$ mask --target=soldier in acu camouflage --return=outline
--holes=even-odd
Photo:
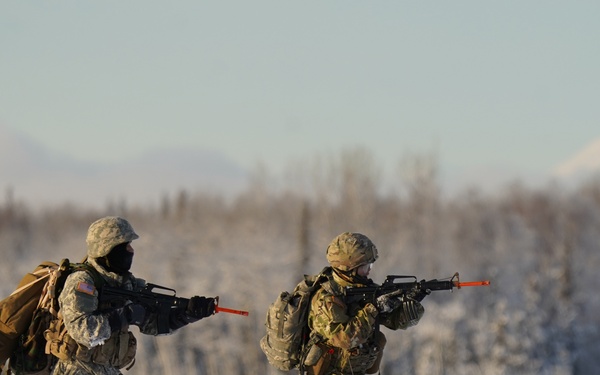
[[[50,352],[59,359],[51,374],[58,375],[114,375],[121,374],[119,369],[133,365],[136,349],[136,339],[129,330],[129,325],[136,325],[143,334],[157,335],[157,326],[156,315],[147,311],[143,306],[130,303],[120,306],[102,306],[97,299],[103,284],[134,291],[142,289],[145,285],[145,281],[135,277],[129,272],[132,263],[134,252],[131,242],[138,237],[129,222],[121,217],[110,216],[99,219],[90,225],[86,238],[89,269],[76,271],[67,276],[63,290],[59,297],[60,311],[63,320],[52,326],[47,336]],[[187,307],[171,310],[169,325],[172,332],[190,323],[212,315],[215,311],[215,298],[193,296]]]
[[[374,286],[372,280],[367,278],[373,264],[378,257],[377,249],[370,239],[363,234],[346,232],[336,236],[327,249],[326,255],[331,268],[331,277],[313,297],[309,314],[309,326],[312,332],[310,336],[319,340],[317,353],[320,353],[320,359],[306,369],[309,375],[350,375],[375,374],[379,372],[379,367],[386,341],[384,334],[379,329],[380,323],[391,330],[406,329],[417,324],[425,310],[418,301],[401,301],[397,298],[379,298],[376,304],[368,303],[362,305],[358,303],[347,304],[341,295],[342,288],[349,287]]]

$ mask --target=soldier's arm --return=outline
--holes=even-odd
[[[388,314],[381,314],[380,317],[381,324],[392,330],[396,330],[400,329],[404,330],[417,324],[424,314],[424,307],[417,301],[411,299],[410,304],[403,304]]]
[[[98,291],[91,276],[86,271],[77,271],[68,276],[65,282],[64,288],[59,297],[59,303],[64,322],[69,334],[76,342],[89,348],[102,344],[111,336],[111,329],[107,315],[98,313]]]
[[[312,329],[326,339],[328,344],[344,349],[350,349],[366,342],[372,333],[378,313],[376,308],[373,304],[368,304],[358,311],[354,317],[347,314],[347,306],[341,299],[323,292],[321,289],[313,299],[311,305],[311,321]]]
[[[146,313],[143,324],[138,327],[141,333],[148,335],[158,335],[158,315],[156,311],[152,311],[146,310]],[[189,323],[185,316],[185,311],[182,307],[177,309],[171,309],[169,316],[169,324],[170,334]],[[132,276],[131,283],[132,289],[135,291],[141,291],[147,284],[144,279],[138,278]]]

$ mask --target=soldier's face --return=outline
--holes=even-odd
[[[373,263],[369,263],[363,265],[358,268],[357,273],[360,276],[367,277],[369,274],[372,267]]]
[[[119,274],[124,274],[128,272],[131,267],[133,259],[134,254],[134,250],[130,243],[124,243],[114,247],[106,257],[108,267],[111,272],[115,272]]]

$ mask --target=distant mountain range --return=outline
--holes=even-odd
[[[128,159],[115,163],[96,163],[79,161],[53,151],[25,136],[0,125],[0,205],[9,193],[16,200],[32,206],[72,203],[81,206],[101,208],[110,203],[124,202],[129,205],[158,205],[165,196],[173,197],[184,189],[187,193],[207,192],[231,197],[247,188],[248,172],[225,156],[216,152],[193,149],[170,149],[151,152],[134,159]],[[547,173],[510,170],[500,166],[484,166],[467,170],[447,172],[440,177],[445,192],[458,192],[467,187],[475,187],[487,191],[504,188],[506,183],[515,180],[525,181],[531,186],[541,186],[551,179],[565,186],[575,186],[583,180],[592,176],[600,175],[600,138],[591,142],[579,152]]]
[[[584,176],[592,173],[596,173],[600,171],[600,138],[599,138],[592,141],[572,157],[554,168],[552,172],[554,176],[561,178],[576,178],[579,176]]]
[[[183,189],[192,194],[199,191],[214,192],[222,195],[235,194],[244,188],[247,178],[247,171],[224,156],[215,152],[191,149],[171,149],[151,152],[134,159],[128,159],[118,163],[108,163],[104,164],[78,161],[50,150],[19,133],[0,126],[0,198],[1,203],[5,194],[10,194],[17,200],[33,206],[69,203],[92,207],[104,207],[107,203],[148,204],[158,204],[164,196],[173,197]]]
[[[501,166],[484,166],[466,171],[462,171],[461,175],[452,180],[447,179],[448,182],[452,181],[456,185],[459,180],[461,185],[479,186],[482,190],[491,191],[502,189],[511,181],[517,181],[524,182],[526,186],[536,188],[545,187],[550,181],[564,188],[573,188],[581,185],[581,183],[592,178],[600,177],[600,138],[593,140],[572,156],[547,171],[527,171],[511,169]]]

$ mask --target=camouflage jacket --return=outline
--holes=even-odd
[[[111,347],[120,344],[119,338],[123,339],[123,333],[111,331],[108,317],[109,311],[99,304],[99,286],[95,285],[94,277],[87,271],[75,271],[67,277],[63,290],[59,297],[60,310],[67,333],[77,343],[78,351],[89,349],[89,355],[75,355],[69,352],[69,358],[60,358],[52,374],[67,374],[71,375],[86,374],[111,375],[120,373],[112,360],[95,360],[98,356],[90,353],[97,352],[110,352]],[[130,274],[126,276],[120,276],[104,269],[93,259],[88,259],[88,263],[94,267],[108,285],[123,288],[127,290],[141,290],[145,285],[145,281]],[[150,316],[143,327],[139,327],[142,333],[155,335],[157,331],[155,317]],[[129,331],[128,336],[132,342],[126,344],[133,347],[133,356],[135,356],[135,339]],[[119,348],[111,349],[118,352]]]
[[[309,316],[309,325],[312,331],[324,339],[324,343],[333,349],[333,359],[328,370],[324,374],[362,374],[373,365],[381,348],[377,347],[375,336],[377,324],[381,324],[392,330],[406,329],[415,323],[409,324],[404,314],[400,309],[381,315],[373,304],[369,303],[361,307],[358,303],[346,304],[343,298],[337,290],[347,286],[359,287],[367,285],[352,284],[341,278],[334,271],[333,276],[312,298]],[[419,303],[419,317],[423,316],[424,310]]]

